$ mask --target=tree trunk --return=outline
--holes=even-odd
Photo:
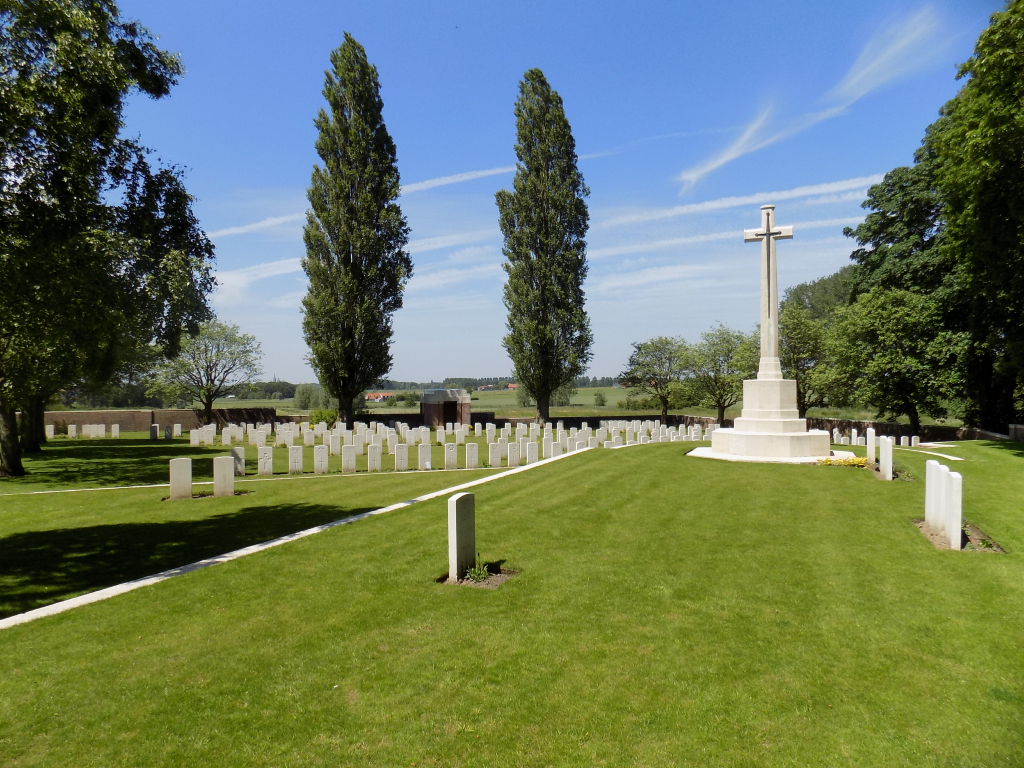
[[[208,399],[203,401],[203,414],[204,422],[203,426],[210,425],[213,421],[212,411],[213,409],[213,398]]]
[[[724,426],[726,406],[719,404],[718,407],[718,411],[717,422],[720,426]]]
[[[22,462],[21,448],[18,438],[18,425],[14,406],[5,400],[0,399],[0,476],[23,476],[25,472]]]
[[[545,423],[549,420],[550,402],[550,394],[545,394],[547,395],[537,397],[537,415],[541,423]]]
[[[46,443],[45,428],[45,406],[50,394],[38,393],[27,399],[23,413],[20,435],[20,441],[23,454],[41,453],[42,445]]]
[[[911,431],[912,435],[920,435],[920,428],[921,424],[920,419],[920,415],[916,407],[912,406],[908,410],[907,415],[910,421]]]
[[[668,398],[664,396],[660,396],[661,408],[661,421],[663,425],[667,424],[668,420]]]

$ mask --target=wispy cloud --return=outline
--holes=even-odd
[[[517,169],[514,165],[468,172],[425,180],[402,186],[401,191],[403,195],[442,186],[464,182],[486,177],[513,172]]]
[[[426,252],[498,237],[498,232],[494,230],[479,230],[471,232],[453,234],[415,240],[411,240],[408,244],[406,250],[411,253]]]
[[[225,228],[208,233],[209,237],[215,238],[220,237],[239,234],[244,234],[252,232],[271,228],[303,219],[305,217],[305,213],[296,213],[283,216],[267,218],[256,222],[240,226]]]
[[[881,86],[917,71],[931,62],[943,46],[934,45],[941,33],[941,22],[932,6],[926,5],[913,15],[899,20],[877,34],[868,41],[857,60],[843,79],[829,94],[829,99],[839,104],[850,105]]]
[[[813,185],[807,185],[787,190],[761,192],[749,195],[720,198],[714,200],[638,212],[611,218],[599,224],[600,228],[643,223],[671,218],[690,214],[701,213],[756,204],[763,204],[779,200],[785,200],[818,195],[824,195],[863,189],[882,180],[882,174],[876,174],[871,176],[855,178]]]
[[[831,194],[808,198],[802,202],[807,205],[816,205],[846,202],[866,199],[868,191],[866,187],[862,189],[856,189],[845,193]]]
[[[242,299],[251,284],[260,280],[301,271],[301,260],[297,258],[290,258],[251,266],[239,269],[218,271],[216,275],[218,285],[215,298],[218,304],[234,303]]]
[[[690,189],[704,176],[734,160],[804,131],[816,124],[842,114],[857,101],[882,86],[911,74],[929,64],[941,49],[940,38],[941,24],[935,11],[929,4],[913,15],[900,19],[874,35],[865,45],[857,59],[843,78],[825,97],[825,102],[832,104],[824,110],[808,113],[771,130],[769,122],[770,108],[766,108],[748,124],[742,135],[723,150],[679,174],[677,178],[683,184],[680,194]]]
[[[589,250],[588,257],[597,259],[612,256],[644,253],[670,249],[685,245],[734,239],[742,242],[743,230],[726,231],[650,241],[635,242]],[[796,222],[792,224],[795,233],[803,230],[855,225],[864,221],[862,217],[841,218]]]
[[[630,272],[618,273],[602,277],[587,287],[587,293],[597,296],[629,288],[652,285],[658,285],[692,278],[697,275],[710,272],[721,268],[716,264],[702,264],[700,265],[671,265],[646,268]]]
[[[488,277],[495,277],[503,273],[499,264],[490,263],[464,268],[452,268],[435,270],[426,274],[416,273],[410,281],[408,288],[409,292],[415,292],[438,288],[457,283]]]

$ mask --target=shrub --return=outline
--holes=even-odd
[[[318,408],[311,411],[309,415],[309,422],[314,425],[320,422],[324,422],[329,426],[333,425],[338,419],[338,414],[337,410],[333,409]]]
[[[594,402],[595,406],[602,407],[606,405],[607,401],[605,395],[601,392],[597,392],[594,396]]]

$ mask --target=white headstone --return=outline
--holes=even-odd
[[[911,447],[919,447],[920,443],[920,437],[915,435],[911,437]]]
[[[314,474],[325,474],[328,472],[329,450],[328,446],[322,445],[315,445],[313,449]]]
[[[562,447],[561,443],[553,442],[551,445],[552,452],[550,456],[555,457],[559,456],[563,454]]]
[[[182,429],[181,425],[182,424],[178,423],[173,425],[173,437],[181,437]]]
[[[234,496],[234,470],[235,460],[231,455],[217,457],[213,459],[214,481],[214,496]]]
[[[527,442],[526,459],[526,464],[532,464],[538,462],[538,443],[533,441]]]
[[[422,471],[431,469],[431,447],[429,443],[421,443],[418,447],[418,469]]]
[[[246,472],[245,461],[245,450],[243,446],[232,447],[230,454],[236,463],[234,468],[236,476],[245,476]]]
[[[456,582],[464,576],[467,570],[475,565],[475,499],[473,493],[459,493],[449,498],[448,503],[449,572],[449,581]]]
[[[520,448],[519,443],[509,443],[507,446],[507,452],[508,466],[511,467],[519,466],[520,462]]]
[[[179,458],[170,460],[170,496],[171,500],[178,499],[192,498],[192,462],[190,458]]]
[[[389,455],[394,455],[397,446],[399,442],[399,438],[397,434],[393,433],[388,435],[387,442],[387,450]]]
[[[53,439],[55,435],[55,429],[53,424],[45,425],[45,435],[47,439]]]
[[[465,445],[465,453],[466,461],[465,465],[467,469],[476,469],[479,465],[478,455],[479,449],[479,444],[475,442],[467,442]]]
[[[875,431],[872,427],[866,430],[866,451],[867,461],[869,465],[873,465],[875,461],[877,443]]]
[[[342,448],[342,473],[354,473],[356,470],[356,449],[355,445],[344,445]]]
[[[151,424],[150,429],[150,440],[155,441],[159,439],[159,424]],[[69,436],[74,436],[71,431],[71,429],[69,426]]]
[[[479,422],[474,424],[474,437],[481,437],[482,426]]]
[[[891,481],[893,478],[893,467],[892,456],[894,437],[879,437],[879,459],[881,475],[883,480]]]
[[[258,475],[265,476],[269,476],[273,475],[273,449],[269,447],[264,446],[257,448],[258,466]]]
[[[301,474],[303,471],[303,446],[290,446],[288,449],[288,470],[289,474]]]
[[[200,439],[201,435],[199,430],[192,429],[189,433],[189,440],[190,446],[200,446]]]
[[[961,473],[950,472],[946,481],[945,526],[945,531],[950,545],[950,549],[959,551],[962,547],[962,478]]]
[[[119,424],[111,424],[111,438],[115,438],[119,439]]]
[[[445,470],[458,469],[457,456],[457,449],[458,447],[456,443],[448,443],[444,445],[445,465]]]
[[[488,443],[488,466],[493,467],[501,467],[501,457],[500,448],[497,443]]]
[[[396,471],[408,471],[408,454],[409,446],[406,444],[398,444],[395,448],[395,467]]]
[[[380,472],[382,469],[382,445],[374,443],[367,447],[367,457],[368,471],[375,472]]]

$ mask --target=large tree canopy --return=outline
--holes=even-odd
[[[141,147],[120,137],[124,100],[133,91],[161,98],[182,73],[179,58],[158,49],[148,31],[133,22],[123,22],[114,3],[98,1],[21,0],[0,6],[0,392],[0,474],[22,473],[16,408],[25,410],[29,449],[41,439],[41,411],[50,395],[78,378],[107,378],[139,344],[157,344],[172,354],[183,331],[194,332],[208,313],[205,298],[213,284],[209,264],[213,250],[191,212],[191,201],[175,169],[151,170]]]

